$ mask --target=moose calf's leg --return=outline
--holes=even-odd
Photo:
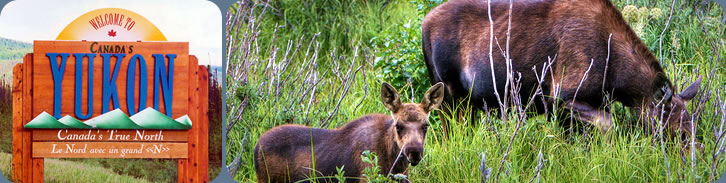
[[[605,110],[595,108],[588,104],[582,102],[572,101],[568,101],[565,105],[565,112],[569,112],[572,111],[572,117],[576,119],[581,121],[588,122],[598,128],[603,132],[607,132],[611,126],[611,114]]]

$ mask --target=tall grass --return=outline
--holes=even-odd
[[[222,136],[224,135],[222,132],[222,118],[223,120],[222,111],[222,87],[216,77],[210,73],[209,78],[208,95],[209,103],[207,104],[209,110],[207,115],[209,119],[209,132],[208,130],[209,136],[208,142],[209,142],[208,152],[209,158],[208,162],[209,168],[209,175],[210,180],[214,180],[219,174],[223,165],[222,158]],[[207,71],[211,73],[211,70]]]
[[[5,80],[5,76],[0,77],[0,130],[0,151],[0,170],[6,178],[11,178],[11,158],[8,156],[6,161],[2,156],[8,153],[12,153],[12,131],[9,129],[12,129],[12,88],[12,81]]]
[[[12,108],[12,78],[7,76],[3,74],[3,75],[0,79],[0,114],[7,114],[11,112]]]
[[[47,182],[124,182],[133,183],[137,182],[141,183],[150,181],[143,179],[128,175],[123,175],[117,174],[114,170],[101,166],[69,161],[54,159],[47,159],[45,162],[44,180]]]
[[[433,113],[431,121],[433,125],[427,136],[424,157],[421,164],[409,168],[409,178],[414,182],[479,182],[482,178],[482,167],[490,172],[487,181],[516,182],[666,182],[674,181],[703,182],[716,180],[724,171],[724,132],[722,123],[726,120],[726,80],[721,57],[726,51],[723,41],[725,33],[720,19],[724,13],[716,3],[704,4],[697,2],[675,1],[674,12],[670,17],[671,1],[629,1],[614,1],[620,10],[629,5],[661,10],[662,16],[645,16],[643,20],[632,19],[631,26],[642,20],[641,38],[660,59],[662,64],[680,92],[700,74],[706,78],[700,94],[688,108],[699,116],[696,120],[697,137],[706,148],[693,155],[675,139],[651,131],[628,109],[617,103],[612,105],[613,126],[607,134],[587,125],[576,125],[568,128],[544,116],[523,115],[523,110],[510,110],[501,116],[487,111],[478,111],[480,118],[472,119],[465,115],[455,117]],[[252,151],[259,136],[267,130],[281,124],[293,123],[325,128],[334,128],[365,114],[386,112],[379,100],[380,83],[402,75],[402,69],[390,69],[393,57],[406,57],[395,61],[405,68],[419,69],[423,62],[414,50],[420,50],[420,42],[408,39],[420,39],[420,20],[430,8],[424,7],[441,2],[422,1],[346,2],[297,2],[277,1],[273,3],[245,1],[235,4],[229,16],[229,62],[227,79],[228,139],[228,165],[236,180],[244,182],[256,181]],[[405,95],[404,99],[414,103],[422,84],[406,81],[395,85]],[[447,129],[449,135],[442,134],[441,118],[449,122]],[[453,114],[472,111],[458,105]],[[412,74],[409,80],[422,79]],[[388,17],[381,24],[380,17]]]
[[[10,130],[12,127],[12,77],[3,75],[4,76],[0,76],[0,129],[4,129],[0,131],[0,152],[10,153],[12,148],[11,144],[12,142],[12,131]],[[0,165],[1,166],[5,165]]]

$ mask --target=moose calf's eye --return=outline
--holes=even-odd
[[[397,132],[400,133],[402,132],[404,128],[403,125],[399,124],[397,124],[396,127]]]
[[[425,123],[422,127],[422,128],[425,132],[428,128],[429,126],[428,122],[426,125]]]

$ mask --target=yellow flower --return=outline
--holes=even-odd
[[[659,19],[659,18],[663,17],[663,13],[661,9],[659,8],[654,8],[650,10],[650,14],[651,18],[655,19]]]
[[[647,19],[648,15],[649,15],[650,11],[647,7],[642,7],[638,9],[638,14],[637,12],[638,20],[638,21],[642,21],[646,19]]]
[[[625,19],[630,22],[634,22],[638,21],[637,19],[638,9],[636,6],[632,5],[628,5],[623,8],[622,13]]]
[[[671,37],[672,42],[671,44],[675,50],[679,50],[681,46],[680,45],[679,40],[680,40],[678,36],[677,38],[677,33],[675,32],[672,33],[672,39]]]

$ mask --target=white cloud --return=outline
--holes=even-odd
[[[158,0],[154,1],[134,0],[121,1],[101,0],[78,0],[68,1],[46,0],[17,0],[7,4],[0,13],[0,37],[12,39],[30,43],[34,40],[54,40],[66,25],[85,13],[100,8],[122,8],[138,13],[157,26],[169,41],[188,41],[190,45],[190,54],[196,55],[201,64],[222,65],[222,42],[221,38],[222,32],[222,17],[220,11],[214,3],[200,0]]]

